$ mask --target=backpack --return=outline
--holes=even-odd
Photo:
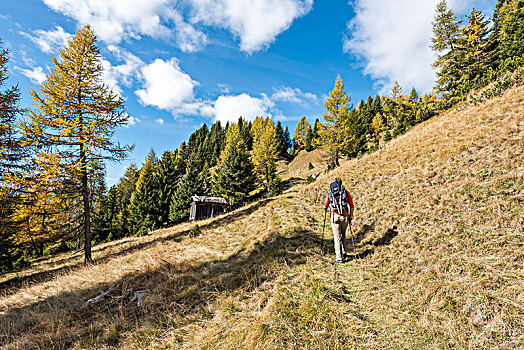
[[[341,214],[348,211],[348,198],[347,193],[344,187],[340,182],[334,181],[330,185],[328,192],[328,196],[330,201],[331,210]]]

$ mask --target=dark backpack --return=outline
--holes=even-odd
[[[343,185],[336,181],[331,183],[328,191],[328,195],[330,202],[331,210],[341,214],[348,211],[348,198],[347,193]]]

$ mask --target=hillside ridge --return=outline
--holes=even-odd
[[[516,348],[524,346],[524,229],[524,154],[524,87],[510,89],[502,96],[460,111],[453,109],[414,127],[411,131],[389,142],[382,150],[342,163],[341,167],[321,175],[313,184],[294,186],[279,197],[264,199],[222,216],[198,222],[202,234],[191,239],[187,235],[193,224],[185,223],[144,236],[112,242],[94,248],[95,264],[85,267],[74,264],[80,259],[66,255],[40,262],[0,292],[0,344],[6,348],[222,348],[312,348]],[[329,224],[325,224],[325,252],[319,251],[324,212],[321,206],[328,183],[338,175],[355,198],[356,218],[353,225],[359,259],[340,266],[335,265]],[[105,308],[106,303],[86,311],[79,306],[118,282],[117,296],[139,288],[147,291],[142,306],[124,302]],[[42,276],[38,282],[30,282],[35,276]]]

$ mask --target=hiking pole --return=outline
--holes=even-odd
[[[325,210],[325,213],[324,220],[322,233],[321,244],[320,249],[321,247],[321,251],[323,254],[323,242],[325,227],[327,212],[327,210]]]
[[[353,246],[354,254],[355,258],[355,262],[357,260],[357,256],[356,251],[355,244],[353,236],[352,226],[351,225],[351,221],[349,224],[351,234],[351,238]]]
[[[358,265],[357,259],[357,256],[356,251],[355,244],[353,236],[352,226],[351,225],[351,221],[349,224],[351,236],[354,251],[355,261]],[[359,267],[360,276],[361,280],[363,280],[362,273],[361,267],[360,269]]]

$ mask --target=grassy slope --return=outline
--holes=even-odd
[[[387,148],[358,160],[350,160],[333,172],[322,176],[314,184],[297,186],[276,199],[266,199],[219,218],[201,222],[202,235],[188,239],[189,223],[158,231],[149,236],[109,243],[96,248],[97,264],[87,267],[75,266],[79,259],[67,255],[41,262],[17,281],[4,285],[0,301],[0,343],[7,348],[181,348],[185,349],[204,348],[348,348],[515,348],[524,346],[524,197],[524,90],[521,86],[481,106],[446,113],[416,127],[411,132],[389,143]],[[327,254],[321,254],[319,249],[323,215],[320,205],[327,183],[335,176],[340,176],[353,194],[357,208],[354,226],[360,259],[341,266],[333,265],[333,249],[329,241]],[[135,288],[148,288],[143,306],[122,305],[109,310],[79,309],[83,302],[111,286],[119,281],[118,295]],[[326,238],[332,237],[327,226]]]

